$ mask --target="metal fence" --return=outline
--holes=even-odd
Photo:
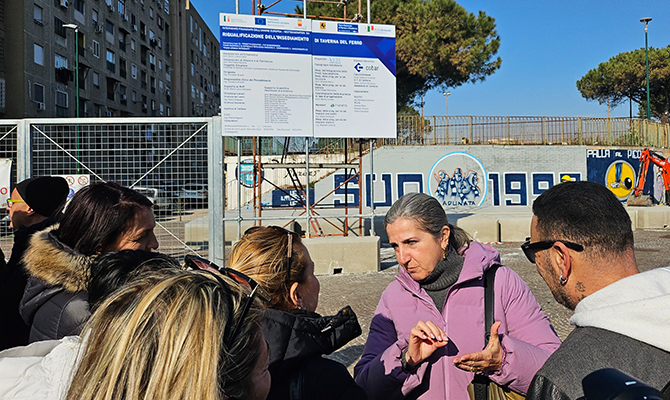
[[[72,182],[78,179],[84,184],[107,181],[113,181],[138,190],[154,199],[157,224],[156,232],[161,252],[177,257],[191,252],[222,262],[223,250],[222,227],[218,229],[211,219],[217,217],[209,211],[217,206],[223,211],[223,183],[222,158],[223,148],[219,121],[215,118],[113,118],[96,119],[56,119],[5,121],[0,126],[0,157],[13,158],[12,187],[18,182],[30,176],[49,175],[62,175]],[[3,223],[0,243],[7,256],[12,240],[9,228]]]
[[[431,116],[427,117],[409,116],[398,118],[398,134],[396,139],[384,139],[378,141],[377,145],[422,145],[473,144],[516,145],[541,144],[635,146],[670,147],[670,125],[641,119],[619,118],[553,117],[507,117],[485,116]]]

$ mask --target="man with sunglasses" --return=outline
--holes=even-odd
[[[29,241],[33,234],[46,228],[56,223],[65,203],[70,190],[66,180],[60,177],[42,176],[25,180],[16,185],[6,203],[6,209],[9,213],[10,225],[14,230],[14,243],[9,261],[5,263],[4,253],[0,249],[0,328],[0,350],[21,345],[28,345],[29,331],[30,327],[24,322],[19,313],[19,304],[26,286],[27,278],[23,268],[22,257],[28,246]]]
[[[549,399],[565,400],[583,397],[582,379],[590,373],[605,368],[616,368],[666,393],[670,392],[670,319],[670,267],[639,273],[634,254],[634,241],[630,217],[619,200],[605,186],[592,182],[564,182],[547,190],[534,201],[530,237],[521,247],[530,262],[535,263],[538,271],[559,303],[575,312],[570,321],[576,327],[559,348],[536,374],[527,393],[527,400]]]

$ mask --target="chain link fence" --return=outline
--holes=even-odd
[[[180,118],[117,119],[65,119],[23,120],[11,125],[0,125],[0,157],[14,159],[11,186],[28,177],[44,175],[59,175],[65,177],[72,186],[84,186],[92,183],[112,181],[137,190],[153,201],[157,225],[155,231],[160,246],[158,251],[181,259],[185,254],[193,253],[206,257],[212,257],[210,242],[210,198],[213,193],[223,192],[222,183],[213,188],[209,187],[212,157],[222,157],[222,143],[220,139],[220,128],[215,130],[212,118]],[[0,226],[0,244],[7,255],[13,239],[11,230],[6,222]],[[220,168],[223,162],[215,162]]]

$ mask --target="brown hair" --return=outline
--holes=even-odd
[[[290,298],[290,286],[296,282],[301,283],[305,281],[307,268],[307,251],[298,234],[276,227],[259,227],[246,233],[234,247],[230,255],[229,267],[245,274],[261,285],[272,297],[269,308],[287,311],[295,308]],[[292,235],[292,252],[289,260],[288,257],[289,235]],[[289,273],[286,269],[291,268]]]

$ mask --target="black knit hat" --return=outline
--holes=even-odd
[[[16,186],[16,189],[28,206],[32,208],[37,213],[47,217],[51,217],[59,210],[65,202],[69,193],[69,187],[66,180],[60,177],[43,176],[28,179],[21,182]]]

